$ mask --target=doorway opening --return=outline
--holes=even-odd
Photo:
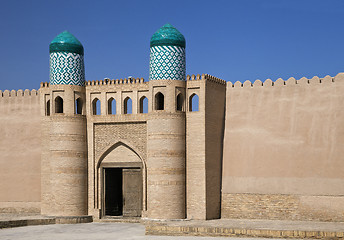
[[[122,173],[122,169],[120,168],[106,168],[104,169],[105,179],[105,215],[110,216],[119,216],[123,215],[123,206]]]
[[[143,191],[142,172],[141,168],[130,167],[128,168],[104,168],[104,206],[105,208],[103,212],[105,216],[112,216],[135,217],[141,217],[142,211],[142,197]]]

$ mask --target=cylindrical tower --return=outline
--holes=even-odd
[[[58,35],[50,44],[50,85],[41,88],[43,148],[41,170],[42,174],[41,179],[42,186],[41,213],[45,215],[58,216],[80,216],[87,215],[87,154],[85,104],[85,73],[84,75],[83,47],[79,41],[69,32],[65,31]]]
[[[185,99],[185,40],[183,35],[175,28],[168,23],[161,28],[152,36],[150,44],[150,87],[152,94],[153,110],[149,115],[147,122],[147,131],[148,135],[147,146],[147,212],[146,217],[154,219],[181,219],[185,218],[185,124],[185,114],[182,107],[176,105],[185,103],[179,99]]]

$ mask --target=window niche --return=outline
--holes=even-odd
[[[144,96],[140,98],[140,111],[138,112],[143,113],[148,113],[148,101],[147,97]]]
[[[97,98],[95,98],[92,102],[92,115],[101,115],[101,103],[99,99]]]
[[[115,115],[116,113],[116,101],[112,96],[108,101],[108,114],[111,115]]]
[[[195,94],[192,94],[189,98],[189,111],[191,112],[195,112],[199,111],[199,99],[198,95],[194,93]]]
[[[155,110],[164,110],[164,95],[160,92],[158,92],[155,96]]]
[[[184,99],[182,93],[180,93],[177,95],[176,104],[176,110],[179,111],[184,111]]]
[[[63,113],[63,99],[59,96],[58,95],[55,99],[55,113]]]
[[[50,101],[49,99],[46,103],[46,116],[50,116]]]
[[[83,104],[82,105],[82,100],[80,97],[76,99],[75,102],[75,114],[80,114],[80,115],[82,114],[82,110]]]
[[[126,97],[124,100],[124,114],[132,114],[132,101],[130,97]]]

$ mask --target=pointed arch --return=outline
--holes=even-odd
[[[115,115],[116,113],[116,101],[112,96],[108,101],[108,114],[111,115]]]
[[[122,146],[128,149],[140,159],[142,168],[143,188],[143,210],[146,211],[147,209],[147,169],[145,160],[140,156],[144,156],[142,152],[137,149],[133,147],[128,143],[124,141],[118,141],[113,144],[111,144],[106,148],[105,149],[98,159],[95,170],[97,175],[95,182],[96,186],[97,195],[96,199],[97,203],[95,204],[101,204],[101,191],[102,193],[101,186],[102,176],[101,169],[103,168],[102,163],[106,157],[107,156],[118,147]],[[114,165],[116,164],[115,162]]]
[[[124,100],[124,112],[122,113],[127,114],[132,114],[132,101],[130,97],[126,97]]]
[[[189,98],[189,111],[191,112],[195,112],[199,111],[199,98],[197,94],[195,93],[193,93]]]
[[[46,116],[50,116],[50,101],[49,99],[46,103]]]
[[[105,151],[101,154],[97,163],[97,168],[99,168],[101,164],[105,157],[109,155],[113,150],[120,146],[123,146],[129,149],[130,150],[141,160],[143,166],[144,165],[145,167],[145,162],[141,156],[142,152],[141,154],[134,148],[130,146],[131,145],[123,141],[119,141],[107,147]]]
[[[141,110],[138,112],[143,113],[148,113],[148,101],[147,97],[143,96],[140,98],[140,108],[139,110]]]
[[[63,113],[63,99],[59,96],[58,95],[55,99],[55,113]]]
[[[158,92],[155,96],[155,110],[164,110],[164,95],[160,92]]]
[[[176,104],[176,110],[179,111],[184,111],[184,100],[183,95],[184,94],[180,93],[177,95]]]
[[[83,108],[82,104],[83,106],[82,101],[82,100],[80,97],[76,99],[75,104],[75,114],[82,114],[82,106]]]
[[[95,98],[92,102],[92,114],[95,115],[100,115],[101,113],[101,104],[99,99],[97,98]]]

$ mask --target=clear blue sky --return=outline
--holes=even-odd
[[[49,44],[55,36],[65,30],[69,31],[79,39],[85,48],[86,80],[110,78],[143,77],[148,81],[149,67],[149,41],[153,33],[165,23],[171,23],[186,37],[187,74],[207,73],[231,82],[270,78],[274,80],[280,77],[286,79],[292,76],[296,78],[329,75],[333,76],[344,70],[344,0],[238,0],[234,1],[226,0],[176,0],[172,1],[158,0],[97,0],[92,1],[66,0],[53,1],[47,0],[36,1],[32,0],[0,0],[0,72],[1,90],[10,89],[37,89],[41,81],[49,81]]]

